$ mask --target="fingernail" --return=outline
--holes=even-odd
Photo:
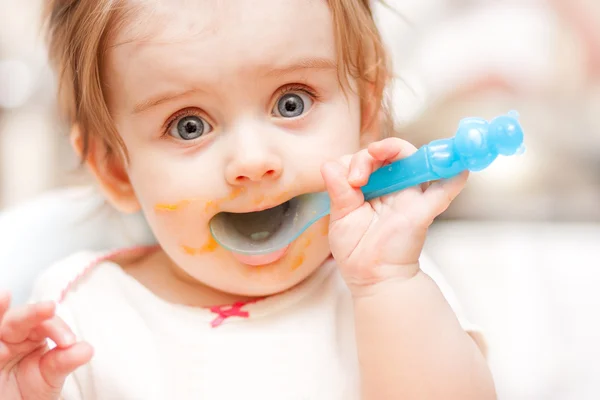
[[[67,333],[62,336],[62,339],[65,345],[70,345],[74,344],[76,340],[75,336],[71,333]]]
[[[39,303],[38,302],[38,307],[45,308],[56,308],[56,305],[54,301],[44,301]]]
[[[361,174],[360,171],[360,170],[355,169],[351,171],[348,178],[349,181],[355,181],[359,179]]]

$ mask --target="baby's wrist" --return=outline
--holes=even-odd
[[[369,279],[358,280],[356,279],[346,279],[353,298],[358,299],[365,297],[369,297],[388,292],[391,290],[402,290],[402,286],[416,277],[421,272],[419,262],[411,264],[403,265],[381,265],[376,268],[376,273],[372,274]]]

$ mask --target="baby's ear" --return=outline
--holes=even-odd
[[[361,133],[360,142],[361,148],[366,148],[371,143],[381,139],[381,100],[376,99],[374,85],[370,83],[364,84],[363,93],[361,100]]]
[[[365,149],[372,143],[376,141],[381,139],[381,136],[379,132],[379,124],[372,123],[369,128],[365,130],[361,133],[360,140],[360,145],[361,149]]]
[[[133,213],[138,212],[141,208],[130,181],[121,157],[117,154],[111,154],[107,152],[106,145],[96,138],[90,137],[88,139],[87,154],[84,161],[90,171],[96,179],[103,193],[109,202],[118,210],[124,213]],[[76,124],[72,127],[70,137],[72,146],[81,159],[84,155],[84,139],[79,125]]]

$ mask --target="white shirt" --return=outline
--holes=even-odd
[[[95,349],[93,360],[70,376],[62,393],[65,400],[172,400],[201,399],[322,400],[351,400],[359,398],[359,380],[351,297],[332,260],[328,260],[313,275],[291,290],[253,303],[211,310],[168,303],[155,295],[109,259],[111,255],[85,252],[76,254],[53,266],[39,279],[34,291],[33,300],[59,300],[58,313],[79,338],[90,343]],[[452,291],[428,258],[422,258],[421,267],[438,285],[466,330],[482,345],[479,333],[464,320]]]

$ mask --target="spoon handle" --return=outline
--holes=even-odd
[[[366,201],[368,200],[434,180],[450,178],[465,170],[478,171],[485,169],[500,155],[514,155],[523,151],[523,134],[516,112],[511,112],[506,115],[497,117],[490,122],[480,118],[468,118],[461,120],[456,135],[451,138],[432,141],[418,150],[412,155],[382,167],[372,174],[367,184],[361,188]]]
[[[431,171],[427,155],[426,146],[420,148],[417,152],[410,156],[382,167],[372,174],[367,184],[361,188],[366,201],[398,191],[432,180],[440,178]]]

